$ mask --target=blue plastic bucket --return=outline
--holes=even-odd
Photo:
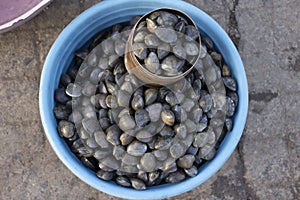
[[[110,1],[106,0],[85,11],[70,23],[61,33],[53,45],[45,61],[41,77],[39,99],[40,114],[45,133],[52,147],[59,158],[75,175],[88,184],[97,189],[108,194],[119,197],[129,199],[159,199],[174,196],[189,191],[203,183],[217,172],[224,164],[233,152],[237,145],[242,135],[246,120],[248,109],[248,89],[246,76],[242,62],[238,52],[230,39],[224,30],[208,15],[196,7],[183,1],[165,0],[120,0]],[[227,134],[220,146],[214,159],[208,162],[199,169],[198,175],[175,184],[166,184],[158,186],[149,187],[147,190],[139,191],[129,188],[122,187],[114,183],[101,180],[92,171],[87,168],[78,160],[58,133],[56,120],[53,113],[53,109],[55,105],[54,98],[54,92],[58,85],[61,74],[66,71],[74,57],[74,51],[80,48],[98,32],[117,23],[129,21],[132,16],[141,15],[152,10],[162,7],[168,7],[181,10],[189,15],[195,22],[198,26],[201,32],[209,36],[223,56],[238,84],[238,91],[239,101],[234,120],[234,126],[232,131]]]

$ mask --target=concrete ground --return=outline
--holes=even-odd
[[[238,147],[223,168],[205,183],[191,191],[169,199],[297,199],[300,195],[300,46],[300,0],[189,0],[188,1],[211,15],[229,34],[238,47],[245,66],[248,79],[250,103],[247,123],[241,140]],[[90,200],[103,199],[118,199],[96,190],[81,181],[66,168],[53,152],[44,134],[39,115],[38,104],[38,93],[40,76],[45,58],[52,44],[58,35],[69,22],[86,9],[99,1],[96,0],[55,0],[51,5],[31,21],[12,31],[0,35],[0,137],[0,199],[86,199]]]

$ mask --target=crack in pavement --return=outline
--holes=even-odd
[[[239,0],[233,0],[233,7],[234,8],[230,9],[229,21],[228,28],[227,32],[229,36],[237,48],[238,48],[240,39],[241,39],[241,35],[239,29],[236,14],[236,7],[238,6]]]
[[[241,38],[241,34],[240,34],[236,13],[236,9],[239,3],[239,0],[231,0],[233,4],[232,7],[228,5],[229,13],[229,19],[227,32],[237,49],[239,49],[239,43]],[[247,199],[251,200],[254,199],[258,199],[258,198],[255,193],[250,187],[247,182],[246,174],[245,159],[243,154],[242,149],[244,145],[244,137],[242,137],[237,147],[237,152],[239,160],[240,158],[241,164],[241,171],[239,175],[241,179],[242,184],[246,192]],[[245,126],[244,132],[246,132],[246,128]]]
[[[245,162],[244,157],[242,150],[244,143],[244,137],[242,137],[237,147],[237,152],[239,160],[240,158],[241,164],[241,171],[242,175],[241,180],[244,188],[246,192],[247,200],[258,199],[258,198],[255,193],[250,187],[247,183],[246,174]],[[245,127],[244,132],[246,132],[246,128]]]

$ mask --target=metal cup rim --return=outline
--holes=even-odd
[[[173,83],[182,79],[191,72],[197,63],[200,58],[201,50],[201,38],[200,33],[196,24],[189,15],[182,11],[177,9],[163,7],[161,8],[155,9],[143,15],[136,23],[132,29],[126,44],[125,53],[125,66],[128,71],[129,72],[134,74],[138,78],[146,83],[157,85],[168,85]],[[147,16],[157,11],[167,11],[172,13],[176,13],[184,16],[191,24],[192,25],[197,28],[198,32],[198,40],[199,38],[198,44],[199,52],[197,57],[191,67],[189,68],[181,74],[173,76],[163,76],[155,74],[151,72],[141,65],[135,56],[132,49],[133,43],[133,37],[135,33],[137,27],[140,23],[140,22],[145,20]]]

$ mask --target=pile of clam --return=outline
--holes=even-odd
[[[163,76],[174,76],[182,74],[185,71],[196,61],[199,53],[199,34],[197,28],[186,19],[183,16],[170,13],[166,11],[160,10],[152,13],[147,17],[145,19],[138,22],[133,38],[133,43],[132,47],[135,55],[143,66],[152,73]]]
[[[213,159],[219,145],[226,133],[232,129],[232,120],[238,101],[236,90],[237,86],[220,53],[215,51],[212,41],[207,37],[202,38],[201,51],[197,50],[197,54],[191,54],[187,49],[181,56],[176,49],[179,45],[179,36],[165,39],[160,35],[159,27],[152,33],[148,27],[148,32],[138,32],[135,36],[135,45],[147,45],[168,46],[173,55],[165,54],[158,50],[154,52],[150,50],[139,59],[144,61],[145,66],[152,72],[159,73],[161,67],[162,75],[172,75],[180,71],[177,62],[181,62],[187,56],[196,56],[200,53],[200,57],[191,73],[181,80],[172,85],[164,86],[157,86],[145,84],[132,74],[128,73],[124,65],[125,46],[131,29],[139,17],[134,17],[129,25],[118,24],[96,35],[88,47],[78,50],[75,54],[74,61],[66,73],[61,76],[59,87],[55,91],[55,104],[54,113],[58,123],[58,131],[83,164],[95,172],[100,179],[114,181],[121,186],[130,187],[140,190],[144,189],[148,186],[179,182],[188,177],[196,176],[199,168],[205,161]],[[189,26],[184,21],[175,16],[172,26],[178,31],[185,29],[184,33],[190,33]],[[149,26],[163,24],[165,14],[170,18],[170,13],[160,13],[160,17],[150,17],[145,23]],[[187,34],[180,48],[186,49],[193,37]],[[152,57],[159,59],[160,66],[152,68],[155,63]],[[165,43],[156,44],[153,38],[161,40]],[[176,62],[169,62],[168,59],[176,59]],[[145,43],[141,43],[140,38],[144,38]],[[171,34],[167,34],[169,38],[174,36]]]

